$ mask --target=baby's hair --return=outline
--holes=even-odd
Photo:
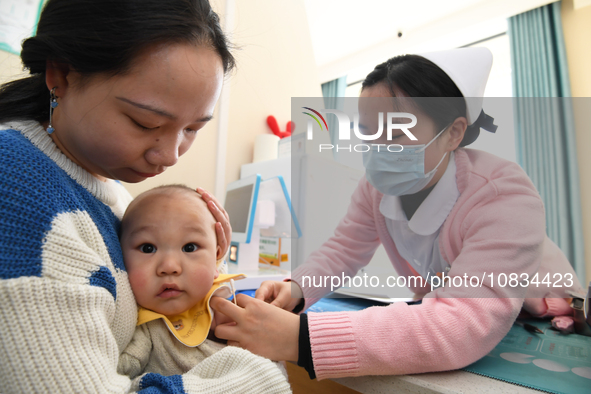
[[[435,123],[438,131],[449,125],[458,117],[466,117],[466,103],[464,99],[452,99],[456,98],[463,98],[461,91],[449,76],[439,67],[428,59],[418,55],[402,55],[391,58],[387,61],[376,66],[374,70],[368,74],[362,84],[362,90],[380,83],[385,83],[393,97],[396,97],[395,87],[406,93],[422,111],[430,117]],[[465,146],[475,141],[479,134],[480,126],[472,125],[467,128],[464,137],[459,146]],[[438,98],[451,98],[449,99],[436,99]]]
[[[229,44],[221,28],[218,15],[213,11],[208,1],[204,0],[49,0],[44,6],[37,28],[36,35],[25,40],[22,45],[21,57],[24,68],[30,70],[30,76],[0,85],[0,122],[21,119],[43,122],[49,120],[49,107],[50,93],[45,80],[47,62],[51,61],[68,66],[82,76],[82,85],[95,75],[115,76],[128,72],[140,52],[152,45],[182,43],[207,46],[215,50],[222,60],[224,72],[229,72],[235,65],[235,60],[229,49]]]
[[[156,190],[165,190],[169,189],[174,190],[182,190],[190,192],[193,192],[198,194],[195,189],[191,188],[188,186],[184,184],[166,184],[168,185],[163,185],[157,186],[145,192],[145,193],[150,192]]]
[[[157,186],[141,193],[134,199],[134,201],[141,198],[147,194],[150,194],[154,192],[167,192],[178,191],[190,193],[194,193],[201,198],[201,196],[195,189],[191,188],[186,185],[182,184],[169,184]],[[132,201],[125,212],[123,216],[122,221],[126,218],[130,207],[135,203]]]

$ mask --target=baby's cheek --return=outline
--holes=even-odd
[[[141,289],[145,288],[148,283],[147,276],[143,271],[132,269],[128,271],[128,276],[130,284],[135,295],[136,291],[141,291]]]

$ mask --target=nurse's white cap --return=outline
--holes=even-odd
[[[419,55],[429,60],[441,68],[453,81],[466,99],[467,111],[467,119],[469,124],[473,124],[478,118],[482,110],[483,95],[492,65],[493,57],[489,49],[481,47],[463,48],[420,54]]]

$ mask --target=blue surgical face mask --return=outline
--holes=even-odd
[[[367,152],[363,152],[363,162],[366,169],[366,177],[370,184],[383,194],[396,196],[412,194],[422,190],[433,178],[439,166],[447,155],[447,151],[443,156],[434,169],[426,173],[424,169],[425,165],[425,149],[442,134],[447,129],[446,125],[428,144],[412,145],[400,145],[403,149],[399,152],[392,152],[387,150],[385,146],[374,146]]]

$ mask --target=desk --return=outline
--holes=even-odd
[[[363,393],[383,393],[397,391],[426,393],[499,392],[535,392],[523,386],[534,387],[552,392],[591,393],[591,338],[574,334],[564,335],[551,329],[549,320],[536,320],[523,320],[543,330],[538,334],[532,334],[519,325],[514,325],[503,339],[483,358],[459,371],[403,376],[382,376],[334,379],[338,383]],[[337,310],[357,310],[366,308],[369,301],[358,299],[339,300],[326,298],[311,306],[308,310],[318,309],[318,312]]]
[[[488,393],[492,394],[505,393],[517,394],[540,393],[540,391],[512,384],[464,371],[457,371],[396,376],[375,376],[353,377],[333,379],[335,382],[364,394],[407,393],[418,393],[422,394],[441,393],[451,394],[460,393]]]
[[[492,393],[515,393],[519,394],[534,393],[541,393],[539,391],[464,371],[459,370],[455,371],[395,376],[373,376],[338,378],[330,380],[363,394],[402,393]],[[308,310],[318,312],[334,310],[359,310],[379,303],[367,300],[355,298],[328,298],[320,301]],[[319,385],[323,382],[310,381],[306,373],[292,377],[292,371],[290,371],[290,380],[294,380],[306,387],[305,391],[298,388],[299,384],[294,389],[294,394],[315,394],[314,386]],[[322,387],[322,393],[339,393],[338,387]]]
[[[466,370],[403,376],[375,376],[333,379],[338,383],[362,393],[412,392],[425,393],[459,393],[468,392],[485,393],[508,392],[533,393],[535,389],[530,389],[524,386],[534,387],[553,392],[588,393],[591,382],[591,338],[574,334],[564,335],[552,330],[548,320],[525,320],[526,323],[533,324],[543,331],[539,334],[532,334],[518,325],[514,325],[500,343],[484,357],[466,368]],[[367,300],[353,299],[346,300],[330,299],[323,299],[309,309],[317,308],[319,312],[344,309],[357,310],[366,307]],[[468,371],[473,371],[487,376],[482,376]],[[520,383],[522,386],[504,381]]]
[[[538,391],[463,371],[452,371],[446,372],[396,376],[374,376],[354,377],[331,379],[319,381],[310,379],[304,369],[296,366],[291,363],[287,363],[287,369],[294,394],[353,394],[357,393],[370,394],[411,393],[429,394],[434,393],[466,393],[497,394],[509,393],[524,394],[541,393]]]

